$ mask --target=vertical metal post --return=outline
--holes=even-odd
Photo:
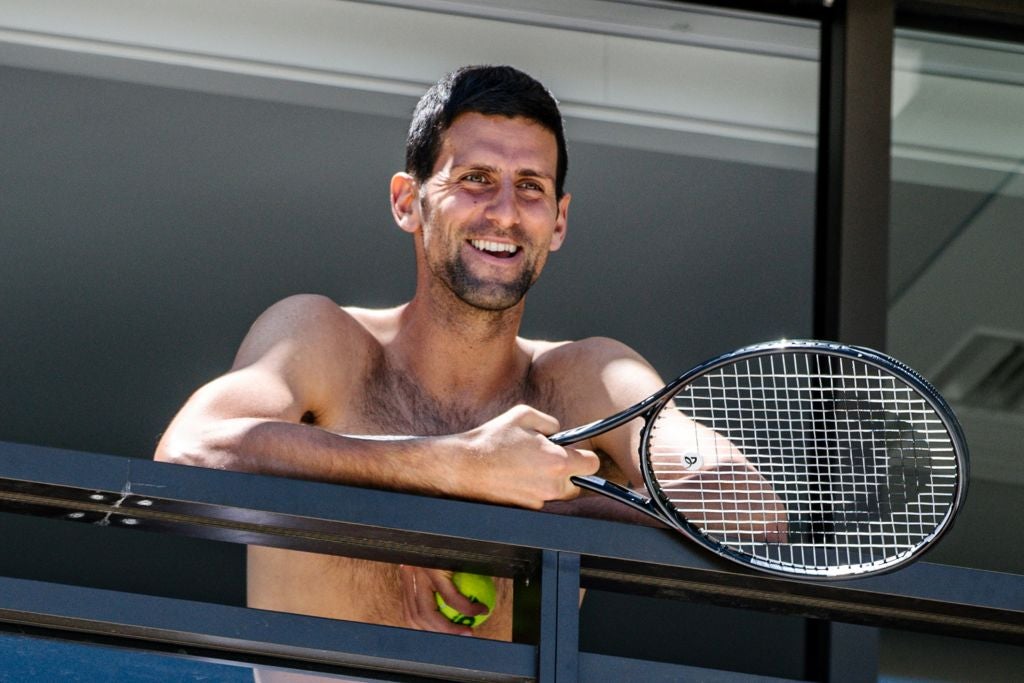
[[[817,681],[824,682],[829,680],[831,653],[830,625],[828,621],[817,619],[807,619],[805,623],[804,648],[804,670],[802,678],[808,681]]]
[[[891,167],[891,114],[894,20],[894,0],[824,0],[820,56],[814,336],[884,349],[886,341],[888,284],[888,244]],[[837,682],[837,672],[846,671],[841,680],[873,680],[878,666],[878,631],[809,619],[805,643],[806,679]],[[847,671],[836,664],[840,660],[856,660],[857,668]]]
[[[520,576],[515,579],[513,597],[513,627],[512,640],[517,643],[536,644],[542,642],[542,603],[546,600],[554,600],[553,595],[542,590],[553,566],[549,567],[544,563],[549,559],[543,551],[540,557],[541,561],[536,570],[529,576]]]
[[[880,641],[880,632],[878,628],[808,618],[805,639],[805,669],[803,675],[803,680],[833,683],[874,683],[878,677]]]
[[[579,614],[580,558],[578,554],[546,550],[541,552],[541,560],[537,577],[529,583],[517,582],[514,621],[514,639],[518,642],[537,642],[537,680],[543,683],[573,683],[579,680]]]
[[[557,594],[558,616],[556,666],[556,675],[559,683],[576,683],[579,679],[579,624],[580,556],[574,553],[560,552],[558,556],[558,581]]]
[[[891,111],[894,0],[837,0],[824,3],[821,50],[816,248],[815,336],[884,348],[886,335],[890,174]]]
[[[555,683],[557,679],[557,665],[559,632],[558,623],[558,551],[543,550],[540,569],[541,595],[539,621],[539,639],[537,643],[538,662],[537,679],[540,683]]]

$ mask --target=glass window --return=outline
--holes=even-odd
[[[888,334],[890,351],[929,377],[956,409],[970,443],[972,476],[966,508],[949,536],[930,557],[937,561],[1005,571],[1024,572],[1024,563],[1017,549],[991,541],[992,529],[1024,527],[1020,499],[1024,484],[1019,445],[1024,441],[1024,272],[1021,267],[1024,241],[1024,73],[1024,45],[966,39],[913,31],[898,31],[895,48],[889,314]]]

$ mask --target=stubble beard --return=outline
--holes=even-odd
[[[442,264],[445,283],[450,291],[463,302],[481,310],[500,312],[516,306],[524,297],[536,279],[535,274],[535,259],[528,258],[518,278],[510,282],[495,282],[484,280],[473,275],[457,252]]]

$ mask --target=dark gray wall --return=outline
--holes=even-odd
[[[157,435],[192,388],[226,369],[250,322],[273,300],[300,291],[318,291],[369,304],[393,301],[409,291],[410,277],[400,232],[390,227],[386,189],[391,170],[399,165],[404,124],[400,121],[9,69],[0,71],[5,154],[0,169],[2,250],[0,254],[0,317],[4,322],[0,396],[0,438],[149,458]]]
[[[344,304],[395,305],[412,295],[412,245],[391,221],[387,203],[387,180],[401,165],[406,120],[6,68],[0,70],[3,153],[0,157],[0,321],[0,439],[149,458],[159,433],[192,389],[225,370],[251,321],[274,300],[298,292],[321,292]],[[668,376],[733,347],[780,336],[806,336],[810,331],[813,178],[809,174],[571,141],[569,242],[554,258],[531,297],[524,333],[553,339],[608,334],[634,346]]]

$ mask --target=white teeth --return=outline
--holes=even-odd
[[[514,255],[518,249],[516,245],[485,240],[474,239],[470,241],[472,245],[479,250],[491,252],[506,252]]]

